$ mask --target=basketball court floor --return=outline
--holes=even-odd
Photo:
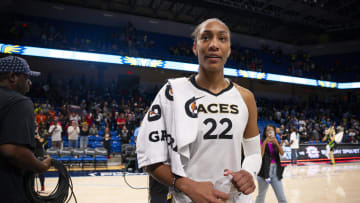
[[[289,203],[360,203],[360,197],[359,187],[360,181],[360,163],[341,163],[333,166],[326,164],[298,166],[289,166],[285,169],[283,182],[286,196]],[[77,202],[82,203],[96,203],[100,202],[105,203],[112,203],[116,202],[121,203],[144,203],[148,202],[148,189],[132,189],[125,183],[122,173],[118,172],[98,172],[96,173],[89,173],[88,176],[76,177],[72,177],[75,193],[77,198]],[[146,188],[148,185],[148,176],[143,174],[132,174],[126,176],[126,179],[131,186],[139,188]],[[266,198],[266,203],[276,203],[277,201],[274,192],[270,186]],[[46,178],[46,192],[55,187],[58,178]],[[253,196],[254,202],[257,193],[257,189]],[[73,198],[70,202],[75,202]]]

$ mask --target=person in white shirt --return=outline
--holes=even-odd
[[[72,112],[72,113],[69,117],[69,121],[74,121],[79,122],[81,119],[79,115],[80,114],[78,114],[74,112]]]
[[[76,121],[72,121],[72,125],[68,127],[67,131],[68,133],[69,147],[76,148],[77,148],[78,144],[78,139],[80,131],[80,127],[79,129],[78,124]]]
[[[291,130],[290,141],[290,145],[289,143],[291,150],[291,163],[292,165],[296,165],[297,163],[297,151],[299,148],[299,133],[297,132],[295,127],[292,127]]]
[[[60,122],[58,122],[58,118],[57,115],[54,119],[54,121],[50,126],[49,130],[48,130],[50,137],[51,135],[52,142],[52,146],[54,147],[61,148],[62,146],[62,136],[61,138],[62,128]]]

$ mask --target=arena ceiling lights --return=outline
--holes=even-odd
[[[174,70],[196,72],[198,71],[198,64],[185,63],[181,62],[160,60],[158,59],[141,58],[106,54],[100,54],[87,52],[73,51],[54,49],[42,48],[27,46],[4,44],[0,43],[0,53],[25,55],[32,56],[53,58],[75,60],[95,62],[118,64],[150,68],[160,68]],[[360,88],[360,82],[354,82],[342,83],[304,78],[284,75],[251,71],[225,67],[223,73],[227,76],[240,77],[263,80],[294,84],[341,89],[351,89]]]

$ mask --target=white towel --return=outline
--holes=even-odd
[[[165,91],[165,86],[158,93],[148,111],[144,117],[140,128],[137,140],[136,147],[138,162],[140,168],[153,164],[163,162],[168,162],[169,160],[167,143],[165,138],[167,138],[167,132],[166,130],[167,122],[172,121],[171,116],[168,119],[169,116],[167,112],[170,107],[170,102],[166,100],[163,95]],[[170,126],[172,124],[167,124]]]
[[[178,147],[178,151],[180,155],[188,159],[190,158],[189,144],[190,144],[196,140],[197,133],[198,129],[197,117],[189,117],[186,112],[186,108],[190,109],[193,103],[188,101],[193,98],[194,102],[196,102],[196,98],[194,97],[195,93],[193,92],[193,88],[190,83],[188,78],[181,78],[175,79],[168,80],[173,90],[174,104],[172,105],[174,113],[174,120],[172,128],[175,129],[175,137]],[[196,114],[196,110],[192,113]]]
[[[142,123],[137,140],[137,152],[139,167],[145,166],[161,162],[170,163],[172,172],[180,176],[187,177],[187,176],[184,170],[184,165],[190,157],[189,143],[190,144],[195,141],[197,134],[197,119],[188,116],[185,109],[193,104],[189,101],[194,97],[194,103],[196,99],[194,96],[193,88],[187,78],[178,78],[176,79],[170,79],[168,83],[159,91]]]

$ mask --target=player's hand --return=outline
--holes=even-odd
[[[237,172],[234,172],[230,170],[226,169],[224,174],[225,176],[229,175],[233,175],[232,182],[238,191],[243,193],[243,194],[247,195],[255,191],[256,186],[252,175],[248,172],[245,170],[241,170]]]
[[[186,194],[191,198],[194,203],[225,203],[225,201],[229,198],[227,194],[218,190],[214,189],[214,185],[210,182],[203,182],[191,181],[191,183],[184,192]]]

